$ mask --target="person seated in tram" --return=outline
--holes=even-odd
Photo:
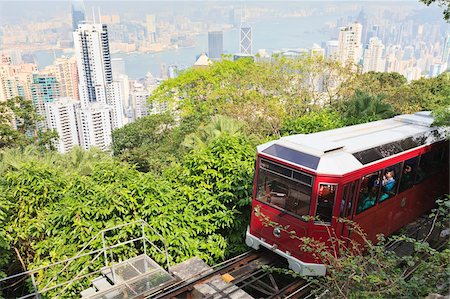
[[[380,203],[393,195],[394,195],[394,188],[396,184],[396,182],[394,176],[394,171],[392,170],[388,170],[383,177],[382,183],[383,191],[383,192],[380,197]]]
[[[377,193],[372,190],[370,190],[364,198],[358,205],[357,209],[357,213],[361,212],[375,205]]]
[[[413,169],[411,165],[407,164],[405,164],[403,168],[402,176],[400,182],[400,187],[399,192],[401,192],[407,189],[412,186],[413,182]]]

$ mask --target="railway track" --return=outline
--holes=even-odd
[[[312,285],[305,280],[301,279],[295,279],[289,276],[280,274],[274,274],[262,268],[261,265],[281,267],[284,261],[268,250],[262,250],[256,251],[252,250],[217,265],[213,268],[202,272],[186,280],[179,281],[155,292],[146,296],[145,298],[196,298],[193,294],[195,287],[205,283],[211,284],[213,279],[225,280],[229,282],[225,287],[217,288],[217,292],[209,294],[203,298],[207,299],[226,298],[237,298],[244,290],[249,296],[246,298],[272,298],[276,299],[287,298],[302,298],[310,292]]]

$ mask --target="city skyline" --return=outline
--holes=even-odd
[[[367,3],[361,6],[355,2],[346,2],[338,6],[329,1],[322,5],[306,2],[295,2],[291,9],[263,5],[259,2],[237,6],[221,3],[202,2],[206,6],[200,11],[198,7],[192,7],[181,13],[175,10],[157,11],[141,11],[142,17],[135,18],[125,11],[106,13],[97,6],[89,19],[87,2],[72,1],[64,14],[70,16],[62,21],[48,15],[48,20],[37,22],[27,21],[21,25],[0,25],[1,62],[0,67],[0,101],[19,95],[32,102],[38,113],[46,119],[47,127],[58,131],[60,139],[56,145],[59,151],[65,152],[78,145],[85,149],[95,146],[107,151],[112,141],[111,134],[113,130],[147,115],[165,111],[165,105],[147,106],[146,100],[163,80],[177,77],[179,72],[190,67],[206,68],[215,60],[249,58],[267,62],[274,55],[295,59],[311,56],[337,60],[341,63],[361,72],[398,72],[410,81],[425,77],[435,77],[447,70],[450,62],[450,27],[441,20],[428,21],[426,17],[416,18],[418,5],[409,3],[403,11],[393,11],[379,3],[367,10]],[[322,92],[321,78],[312,78],[317,92]],[[39,52],[47,52],[52,56],[43,64]],[[183,59],[181,63],[175,60],[178,54]],[[136,59],[136,67],[131,64],[132,59]],[[165,59],[156,60],[159,55]],[[133,67],[139,75],[134,75]]]

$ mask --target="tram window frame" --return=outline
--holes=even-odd
[[[286,213],[304,221],[308,223],[309,219],[313,197],[313,192],[315,177],[309,174],[281,164],[282,163],[261,158],[257,172],[257,188],[255,196],[256,200],[269,206],[278,209],[282,213]],[[273,191],[270,186],[273,182],[269,182],[268,179],[271,176],[275,176],[275,181],[278,188],[283,185],[286,187],[285,193],[281,192]],[[295,211],[289,209],[290,206],[295,207],[302,203],[306,203],[305,198],[309,198],[307,202],[308,206],[303,208],[305,213],[301,215],[297,213],[299,209],[298,207]],[[299,176],[294,174],[297,172],[302,174]],[[295,184],[295,188],[291,185],[288,184]],[[296,179],[301,177],[302,181]],[[290,199],[294,200],[293,205]],[[269,188],[269,193],[267,193],[267,188]],[[284,201],[284,205],[280,204]],[[260,175],[265,172],[265,175]],[[260,189],[264,186],[265,189]],[[291,194],[296,194],[297,197]],[[282,170],[279,172],[276,170]],[[275,201],[281,201],[278,203]]]
[[[365,175],[360,178],[360,181],[358,195],[358,199],[356,207],[356,215],[368,210],[373,207],[376,206],[379,194],[381,187],[380,189],[381,183],[380,185],[381,170],[377,170],[377,171],[372,172]],[[368,178],[369,178],[375,175],[376,175],[376,179],[371,182],[367,182],[373,184],[374,192],[369,191],[369,189],[367,185],[368,190],[367,195],[363,195],[363,194],[367,194],[362,192],[364,178]],[[365,202],[369,202],[369,200],[373,200],[373,204],[364,208],[359,209],[361,200],[362,201],[364,201],[363,206],[365,205]],[[372,198],[373,197],[368,197],[371,192],[374,197]],[[364,196],[364,198],[361,197]]]
[[[419,156],[415,156],[403,162],[402,172],[400,178],[399,185],[397,193],[398,194],[402,193],[412,188],[415,184],[415,179],[417,171],[419,160]],[[405,168],[408,166],[412,169],[409,176],[409,184],[405,186],[403,190],[403,186],[405,177]]]
[[[341,218],[345,218],[349,217],[353,215],[353,210],[355,203],[356,195],[358,188],[359,184],[359,180],[355,180],[345,184],[343,187],[343,191],[342,195],[340,211],[339,217]]]
[[[381,186],[377,200],[380,203],[384,202],[389,199],[396,196],[398,193],[399,185],[403,168],[403,162],[400,162],[385,168],[382,170],[383,175],[381,178]],[[384,187],[385,187],[383,182],[385,176],[389,171],[393,171],[394,173],[394,188],[386,192],[384,192]],[[384,194],[389,195],[386,197],[382,198]]]
[[[417,185],[430,178],[434,173],[429,172],[429,166],[432,162],[433,158],[433,153],[432,151],[428,151],[420,155],[418,164],[417,165],[417,171],[415,175],[414,185]]]
[[[316,207],[314,215],[314,224],[325,225],[331,225],[332,219],[333,219],[334,209],[336,204],[336,200],[338,191],[338,183],[319,182],[318,185],[316,200]],[[329,218],[329,221],[321,220],[319,215],[318,214],[319,204],[320,190],[321,186],[325,186],[334,187],[334,191],[333,192],[334,194],[332,199],[333,201],[331,207]],[[316,218],[320,218],[317,221]],[[330,207],[326,207],[327,209]]]

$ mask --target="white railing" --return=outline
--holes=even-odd
[[[30,277],[35,291],[19,298],[38,298],[49,291],[61,288],[55,298],[60,297],[73,283],[94,275],[100,273],[103,266],[96,270],[83,274],[87,270],[98,260],[103,256],[105,267],[114,267],[115,259],[114,261],[113,249],[133,244],[141,245],[142,254],[148,255],[148,250],[155,249],[157,253],[164,257],[165,263],[164,267],[170,274],[170,264],[166,240],[153,228],[145,220],[138,220],[132,222],[119,225],[99,231],[76,255],[70,258],[45,266],[23,272],[0,279],[0,288],[6,289],[12,281],[23,279]],[[82,270],[76,272],[73,278],[60,283],[55,283],[62,273],[67,273],[69,266],[72,262],[88,256],[95,256],[86,262]],[[139,231],[141,236],[123,241],[118,241],[113,244],[108,243],[109,233],[119,230],[125,231],[125,228],[132,228],[131,232],[127,233],[132,235]],[[37,287],[36,278],[42,278],[48,272],[53,272],[55,268],[63,266],[43,287]],[[162,247],[155,244],[158,241],[151,241],[148,237],[148,230],[162,242]],[[102,248],[90,249],[91,244],[96,244],[101,236]]]

